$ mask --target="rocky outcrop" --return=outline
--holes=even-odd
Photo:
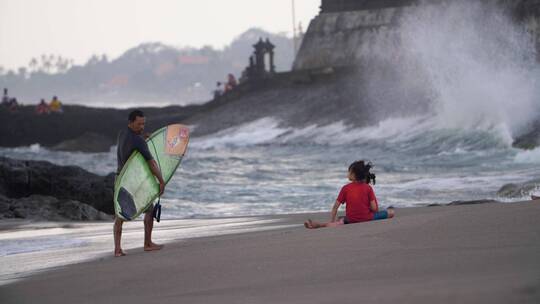
[[[419,7],[456,2],[461,0],[326,0],[322,0],[321,11],[311,22],[303,38],[302,43],[293,65],[293,70],[304,70],[346,66],[366,60],[372,53],[378,51],[373,49],[373,42],[377,40],[394,40],[397,44],[400,40],[397,34],[397,30],[403,17],[413,12]],[[540,51],[540,0],[477,0],[485,5],[503,6],[532,34],[532,38]],[[475,1],[461,1],[465,2],[477,2]]]
[[[90,132],[87,132],[76,138],[64,141],[56,145],[51,148],[52,150],[63,151],[68,151],[72,152],[76,151],[93,153],[107,151],[114,145],[116,144],[115,141],[108,137],[103,135]]]
[[[501,203],[500,201],[489,199],[479,199],[481,200],[461,201],[453,201],[449,203],[443,204],[437,203],[429,204],[428,207],[450,206],[470,205],[482,204],[495,203]]]
[[[116,143],[118,132],[126,128],[128,115],[131,109],[92,108],[80,106],[72,106],[66,105],[62,114],[37,115],[34,110],[34,106],[20,106],[16,112],[10,112],[0,107],[0,147],[12,147],[27,146],[38,143],[42,146],[59,150],[90,152],[108,152],[111,146]],[[150,132],[168,124],[181,122],[198,110],[202,106],[189,106],[183,107],[171,106],[162,108],[141,108],[147,117],[146,129]]]
[[[13,218],[37,220],[50,220],[54,221],[77,220],[111,220],[113,216],[97,210],[91,206],[74,200],[66,199],[59,199],[50,196],[34,195],[22,198],[10,198],[0,195],[0,219],[9,219]]]
[[[18,160],[0,157],[0,194],[10,198],[21,198],[33,195],[51,196],[57,199],[58,202],[51,201],[46,204],[61,204],[71,201],[77,201],[90,206],[99,211],[109,214],[114,214],[114,209],[112,201],[114,185],[114,174],[112,173],[106,176],[100,176],[89,172],[81,168],[74,166],[58,166],[45,161],[32,161]],[[27,202],[27,206],[36,206]]]
[[[516,148],[525,149],[533,149],[540,146],[540,119],[533,123],[529,129],[529,131],[517,137],[512,145]]]
[[[527,182],[518,184],[514,183],[507,184],[503,186],[498,190],[497,195],[501,197],[510,198],[516,198],[527,197],[533,192],[540,188],[540,179],[535,179]]]

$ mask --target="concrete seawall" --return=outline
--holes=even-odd
[[[419,8],[436,5],[442,5],[458,1],[443,1],[439,0],[423,1],[398,1],[394,0],[382,1],[356,1],[352,0],[330,1],[322,0],[321,13],[312,20],[305,35],[300,49],[293,66],[293,70],[318,69],[328,67],[336,67],[347,66],[359,61],[372,51],[370,47],[374,41],[382,39],[397,39],[397,29],[403,16],[412,13]],[[499,0],[477,0],[483,5],[494,6],[504,6],[506,11],[510,12],[517,23],[523,25],[527,31],[531,34],[531,38],[539,51],[540,49],[540,0],[523,0],[519,1]]]

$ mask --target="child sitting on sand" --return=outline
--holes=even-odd
[[[343,186],[336,200],[331,213],[331,221],[328,223],[318,223],[310,219],[304,223],[305,228],[312,229],[326,227],[336,227],[340,225],[375,220],[391,218],[394,216],[394,212],[393,207],[383,211],[378,211],[378,204],[373,189],[369,184],[372,179],[375,183],[375,175],[370,173],[371,165],[363,163],[365,161],[355,161],[349,166],[348,173],[348,177],[351,183]],[[340,217],[336,222],[337,213],[341,204],[346,204],[346,217]]]

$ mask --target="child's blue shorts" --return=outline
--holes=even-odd
[[[377,212],[374,213],[373,221],[374,220],[387,219],[388,217],[388,212],[385,210]]]
[[[388,213],[385,209],[384,211],[375,212],[374,215],[373,220],[377,220],[386,219],[388,218]],[[342,219],[344,224],[351,224],[351,223],[347,217],[345,215],[344,217],[340,217],[340,219]]]

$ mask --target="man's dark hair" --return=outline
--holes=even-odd
[[[130,122],[134,122],[136,119],[136,117],[144,117],[144,113],[140,110],[134,110],[129,113],[128,120]]]

